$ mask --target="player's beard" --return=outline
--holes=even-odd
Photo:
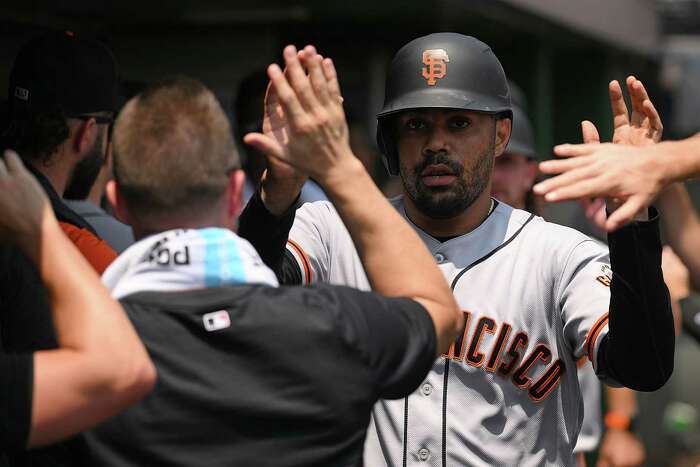
[[[93,146],[83,159],[77,163],[72,172],[66,189],[63,196],[65,199],[78,200],[83,200],[87,198],[94,184],[105,161],[105,155],[103,145],[104,135],[101,131],[97,137]]]
[[[460,163],[450,159],[448,154],[440,153],[426,157],[412,169],[401,166],[401,176],[405,192],[413,202],[417,209],[425,216],[436,219],[450,219],[461,214],[471,206],[487,187],[493,170],[495,149],[493,143],[487,150],[478,156],[474,166],[468,170]],[[448,186],[442,187],[429,187],[424,184],[420,175],[426,167],[434,164],[444,164],[455,174],[456,180]],[[410,172],[410,177],[405,176]]]

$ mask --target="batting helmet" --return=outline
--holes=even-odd
[[[505,74],[501,64],[489,46],[475,38],[455,33],[436,33],[415,39],[401,48],[394,57],[390,66],[386,82],[384,106],[377,116],[377,143],[384,156],[384,162],[390,174],[397,175],[399,171],[398,156],[389,117],[399,112],[411,109],[430,108],[461,109],[493,114],[502,114],[512,119],[510,94]]]
[[[517,153],[531,159],[537,159],[537,152],[535,148],[533,132],[530,122],[524,111],[519,107],[514,105],[512,108],[513,116],[513,124],[511,136],[505,151],[507,153]]]

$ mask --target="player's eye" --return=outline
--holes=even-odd
[[[451,119],[450,124],[451,128],[463,129],[468,127],[471,125],[471,121],[467,118],[463,117],[458,117]]]
[[[411,118],[406,121],[405,126],[407,129],[412,130],[416,130],[423,129],[427,127],[427,123],[422,119],[418,118]]]

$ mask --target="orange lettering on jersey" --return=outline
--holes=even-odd
[[[611,285],[611,279],[608,277],[604,275],[602,275],[596,277],[596,280],[605,286],[609,288]]]
[[[515,332],[512,324],[504,322],[500,326],[496,320],[487,316],[479,316],[472,312],[464,311],[464,327],[458,338],[443,357],[477,368],[481,368],[503,378],[528,394],[531,401],[539,402],[546,398],[559,384],[566,371],[566,363],[560,358],[553,362],[553,352],[548,344],[532,342],[533,349],[529,350],[530,337],[526,331]],[[487,333],[493,336],[492,343],[484,342],[484,337]],[[473,316],[474,331],[469,336]],[[482,352],[482,347],[487,348],[487,352]]]
[[[512,327],[509,323],[503,323],[501,330],[491,352],[490,356],[486,365],[485,369],[490,372],[495,372],[499,362],[501,354],[507,343]]]
[[[538,402],[542,400],[549,395],[553,389],[557,386],[560,381],[562,376],[565,372],[565,364],[560,358],[554,362],[540,378],[530,386],[528,393],[530,397],[533,401]]]
[[[495,334],[496,324],[495,320],[487,317],[481,317],[478,322],[466,357],[466,363],[472,366],[479,367],[482,363],[484,359],[484,354],[479,352],[478,351],[480,343],[484,333]]]
[[[422,76],[426,79],[428,86],[433,86],[437,83],[437,79],[443,79],[447,74],[447,62],[449,62],[449,57],[445,49],[430,49],[424,51],[422,57],[423,64],[425,65],[422,69]]]
[[[521,365],[513,374],[512,379],[514,384],[520,388],[527,388],[531,384],[531,380],[527,374],[538,359],[548,364],[551,359],[551,351],[548,346],[542,344],[538,344],[528,357],[526,357]]]
[[[504,376],[508,375],[512,370],[516,364],[520,357],[519,349],[527,347],[528,339],[528,335],[522,331],[516,334],[507,353],[511,357],[509,363],[501,363],[498,370],[499,373]]]

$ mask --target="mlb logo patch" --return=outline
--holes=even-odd
[[[229,313],[225,310],[218,311],[205,314],[202,317],[204,326],[206,330],[210,332],[223,329],[230,327],[231,323]]]
[[[15,97],[21,100],[28,101],[29,99],[29,90],[24,88],[19,87],[15,87],[14,94]]]

